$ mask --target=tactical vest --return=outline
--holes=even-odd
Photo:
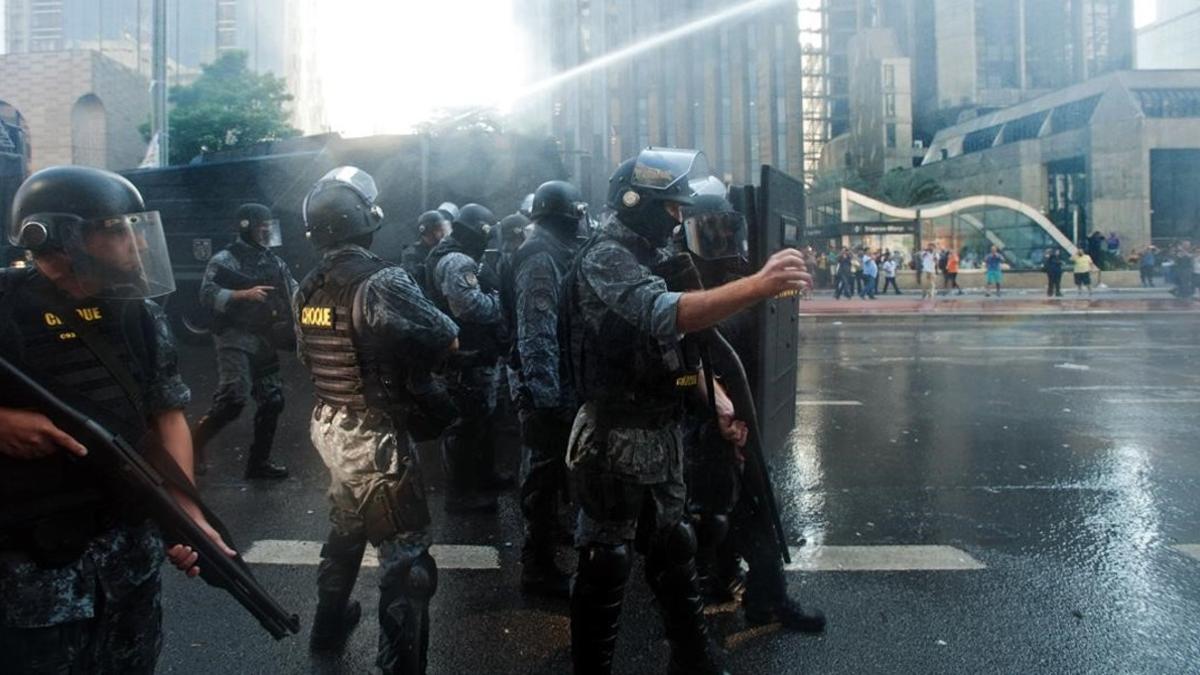
[[[61,399],[135,445],[147,429],[143,404],[145,383],[153,369],[154,326],[141,301],[74,301],[58,291],[45,277],[31,269],[0,271],[0,324],[4,338],[0,342],[7,358]],[[27,510],[41,514],[54,513],[63,508],[88,511],[93,517],[86,526],[71,526],[74,544],[80,544],[96,533],[84,530],[101,527],[98,512],[103,506],[94,476],[68,457],[64,451],[39,460],[17,460],[0,456],[0,509]],[[61,315],[58,304],[74,310],[77,323],[94,332],[97,341],[107,342],[119,363],[127,369],[138,389],[128,393]],[[7,399],[0,391],[0,405],[20,407],[22,402]],[[80,496],[92,493],[93,497],[80,504]]]
[[[377,272],[395,266],[365,251],[351,250],[324,257],[301,283],[298,320],[300,353],[308,369],[319,399],[329,405],[357,410],[373,409],[394,412],[408,403],[405,373],[398,355],[382,349],[369,337],[362,324],[362,289],[365,281]]]
[[[655,340],[609,309],[605,309],[597,327],[580,317],[580,286],[585,283],[580,270],[583,259],[594,246],[610,239],[602,233],[594,236],[578,251],[564,280],[559,317],[559,337],[561,353],[567,357],[564,369],[580,402],[595,401],[601,408],[626,415],[634,426],[639,418],[659,419],[675,415],[682,403],[684,393],[699,384],[698,363],[684,358],[683,348],[665,354]]]
[[[518,333],[516,304],[517,300],[516,282],[521,269],[526,261],[540,253],[548,253],[561,281],[571,267],[572,251],[566,244],[555,245],[547,239],[555,236],[536,226],[533,235],[521,245],[504,266],[501,278],[501,301],[506,322],[513,339],[508,364],[520,373],[520,357],[516,342]]]
[[[288,320],[290,299],[286,297],[287,287],[281,272],[280,262],[271,251],[254,247],[238,238],[225,249],[238,261],[239,271],[223,279],[219,270],[216,284],[231,290],[243,290],[257,286],[270,286],[274,288],[265,302],[242,301],[230,302],[226,311],[214,313],[212,330],[219,333],[230,327],[252,333],[265,334],[275,323]]]
[[[465,351],[476,352],[485,357],[497,358],[501,352],[501,335],[503,327],[501,324],[482,324],[463,320],[454,315],[442,290],[437,270],[439,263],[450,253],[460,253],[470,256],[454,238],[450,235],[445,237],[434,247],[426,261],[426,270],[427,284],[424,289],[428,298],[445,314],[451,318],[459,328],[460,350]]]

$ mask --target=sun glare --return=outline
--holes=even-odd
[[[523,74],[521,49],[509,0],[322,0],[318,3],[316,36],[317,60],[330,128],[347,136],[407,132],[440,109],[473,106],[501,106],[521,83]]]

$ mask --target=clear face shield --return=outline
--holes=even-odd
[[[264,248],[280,248],[283,244],[280,222],[277,218],[252,224],[245,221],[241,226],[250,240]]]
[[[747,224],[744,215],[735,211],[725,211],[698,214],[685,218],[683,225],[685,244],[689,251],[704,260],[713,261],[736,259],[744,261],[748,260]]]
[[[175,283],[160,215],[156,210],[100,220],[85,221],[71,214],[37,214],[26,219],[22,227],[35,227],[40,223],[52,231],[57,230],[63,244],[63,251],[70,260],[75,275],[91,297],[102,299],[140,299],[160,297],[175,292]]]

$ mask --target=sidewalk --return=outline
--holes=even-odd
[[[800,316],[839,315],[884,315],[931,314],[976,315],[1037,314],[1045,315],[1200,312],[1200,302],[1177,299],[1165,288],[1131,288],[1097,289],[1090,297],[1085,293],[1081,296],[1073,289],[1065,290],[1062,298],[1048,298],[1042,290],[1018,289],[1006,291],[1000,296],[987,297],[979,289],[969,289],[962,295],[940,295],[935,299],[922,299],[919,291],[907,291],[900,295],[880,295],[874,300],[857,298],[834,300],[832,291],[817,291],[813,300],[800,300]]]

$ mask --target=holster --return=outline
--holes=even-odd
[[[400,474],[386,474],[372,486],[357,512],[362,519],[368,541],[377,546],[384,541],[394,538],[398,534],[420,530],[428,526],[431,520],[420,479],[416,472],[410,469]]]

